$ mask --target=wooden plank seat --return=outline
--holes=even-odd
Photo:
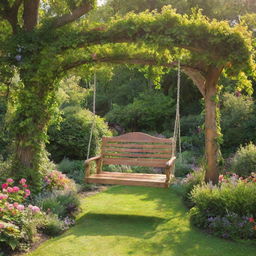
[[[172,145],[173,141],[172,139],[160,138],[137,132],[129,133],[120,136],[112,137],[103,137],[101,154],[99,156],[93,157],[85,161],[85,180],[87,183],[106,184],[112,184],[157,187],[168,187],[173,174],[174,164],[176,158],[172,156]],[[108,172],[102,171],[102,165],[121,165],[136,166],[157,167],[161,167],[165,169],[165,174],[130,173]],[[91,175],[91,164],[94,160],[96,163],[96,173]]]

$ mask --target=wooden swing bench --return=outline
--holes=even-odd
[[[140,132],[132,132],[120,136],[112,137],[103,137],[102,142],[102,150],[101,155],[93,157],[85,161],[85,180],[87,183],[106,184],[112,184],[136,186],[159,187],[168,187],[173,176],[174,164],[176,158],[172,156],[172,149],[173,139],[160,138],[151,136]],[[165,174],[130,173],[114,172],[108,172],[102,171],[102,165],[121,165],[136,166],[157,167],[161,167],[165,169]],[[91,174],[91,164],[94,160],[96,163],[96,174]]]

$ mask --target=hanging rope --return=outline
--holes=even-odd
[[[96,73],[94,73],[93,91],[93,118],[90,134],[88,146],[87,153],[87,159],[89,159],[90,154],[91,146],[93,131],[95,126],[96,116],[96,109],[95,111],[96,107]]]
[[[174,142],[172,148],[172,157],[174,157],[176,152],[177,146],[177,142],[178,140],[178,144],[179,156],[182,162],[181,149],[181,138],[180,119],[180,80],[181,74],[180,69],[181,71],[180,64],[180,60],[178,60],[178,66],[177,83],[177,96],[176,109],[175,126],[174,125],[173,140]]]

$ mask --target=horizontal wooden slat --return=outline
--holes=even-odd
[[[103,158],[103,164],[111,164],[116,165],[114,164],[123,165],[138,166],[157,167],[166,167],[166,160],[156,159],[148,159],[142,158],[138,159],[134,158],[135,159],[127,158],[119,158],[121,159],[115,158]]]
[[[166,183],[166,176],[162,174],[153,174],[125,173],[121,173],[103,172],[101,173],[92,175],[86,178],[86,183],[107,184],[128,185],[137,186],[158,187],[168,187],[169,183]]]
[[[109,137],[111,138],[103,139],[104,144],[106,142],[121,142],[125,143],[129,142],[138,143],[151,143],[168,144],[172,144],[172,140],[170,139],[162,139],[159,141],[153,140],[149,140],[147,141],[134,138],[129,139],[125,139],[121,138]]]
[[[173,140],[172,139],[168,139],[156,137],[144,133],[138,132],[132,132],[130,133],[124,134],[119,136],[111,137],[103,137],[103,141],[107,141],[124,142],[148,142],[165,143],[169,143]]]
[[[134,173],[116,172],[104,172],[104,171],[100,173],[100,176],[103,177],[119,178],[124,179],[124,178],[131,179],[141,179],[156,180],[154,181],[160,180],[164,180],[166,179],[166,175],[164,174],[157,174],[149,173],[151,174],[145,173]]]
[[[131,157],[135,158],[133,157],[142,158],[160,158],[169,160],[171,157],[171,155],[169,154],[142,154],[138,153],[134,154],[124,153],[107,153],[109,152],[103,154],[104,159],[105,158],[109,156],[118,157],[124,156],[127,157]]]
[[[171,153],[171,149],[166,149],[162,150],[158,149],[137,149],[121,148],[107,148],[103,147],[102,150],[103,154],[107,152],[132,152],[143,153],[141,152],[148,153],[160,153],[158,154],[165,153]]]
[[[110,147],[127,148],[142,148],[140,149],[147,148],[157,148],[162,149],[167,148],[167,149],[171,148],[171,145],[163,144],[144,144],[146,143],[140,144],[129,144],[113,143],[106,143],[105,142],[104,147],[108,148],[106,147]]]

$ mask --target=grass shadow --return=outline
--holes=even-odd
[[[87,213],[79,219],[76,226],[71,230],[74,236],[86,235],[91,236],[126,236],[143,238],[145,236],[154,231],[157,226],[165,222],[167,220],[159,217],[143,216],[133,215],[109,214]]]

